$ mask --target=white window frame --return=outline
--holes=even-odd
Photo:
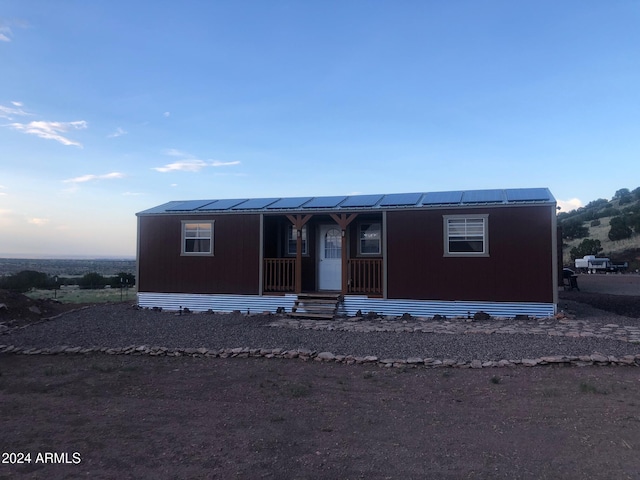
[[[467,215],[443,215],[444,235],[444,257],[489,257],[488,214],[469,214]],[[459,229],[463,220],[462,235],[454,235],[457,237],[462,237],[459,242],[469,241],[482,242],[482,251],[451,251],[451,242],[458,241],[451,238],[453,233],[461,233],[460,230],[457,232],[450,232],[450,228],[455,222]],[[479,234],[473,230],[477,228],[479,219],[481,221],[483,231]],[[468,225],[466,221],[470,221]]]
[[[382,253],[382,226],[381,222],[372,221],[370,222],[363,222],[358,224],[358,256],[380,256]],[[378,252],[362,252],[362,241],[364,240],[362,237],[363,232],[362,227],[367,225],[371,226],[377,224],[379,233],[378,244]]]
[[[211,220],[204,221],[192,220],[182,220],[181,239],[181,255],[186,256],[212,256],[214,253],[214,225],[215,221]],[[186,244],[188,239],[209,240],[209,251],[203,251],[199,252],[187,251]],[[206,228],[201,231],[197,228],[195,237],[187,237],[187,225],[199,225],[197,226],[209,225],[209,235],[206,235]]]
[[[296,244],[297,246],[296,230],[294,225],[290,224],[287,228],[286,247],[286,256],[296,256]],[[307,257],[308,253],[308,242],[307,227],[308,226],[304,225],[301,230],[302,240],[302,255]]]

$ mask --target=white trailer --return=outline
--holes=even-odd
[[[589,273],[605,272],[616,271],[616,267],[612,263],[609,258],[598,258],[594,255],[587,255],[580,259],[575,259],[575,268],[581,271],[585,271]]]

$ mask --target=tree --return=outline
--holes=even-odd
[[[596,255],[603,250],[600,240],[594,239],[584,239],[578,246],[571,249],[570,252],[571,259],[574,260],[577,258],[582,258],[587,255]]]
[[[81,289],[103,289],[108,284],[108,280],[103,276],[97,273],[93,272],[85,275],[78,281],[78,285],[79,285]]]
[[[629,189],[627,188],[623,188],[616,191],[613,198],[619,200],[619,205],[622,205],[633,202],[633,197]]]
[[[46,273],[29,270],[24,270],[0,279],[0,288],[22,292],[26,292],[33,288],[43,288],[41,289],[53,288],[53,281]]]
[[[630,238],[633,233],[631,229],[627,224],[627,216],[619,216],[611,218],[610,223],[610,230],[608,234],[608,238],[613,241],[625,239]]]
[[[587,226],[584,226],[582,220],[569,220],[562,222],[562,237],[566,239],[583,238],[589,236],[589,230]]]

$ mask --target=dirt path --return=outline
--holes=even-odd
[[[3,452],[31,453],[31,463],[19,465],[0,464],[0,478],[111,478],[297,478],[302,479],[489,478],[493,479],[640,478],[640,372],[635,367],[485,369],[481,370],[421,369],[398,370],[287,360],[182,358],[91,355],[85,357],[0,355],[0,424]],[[35,463],[40,452],[66,453],[69,464]]]

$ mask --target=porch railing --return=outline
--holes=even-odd
[[[264,270],[263,274],[264,288],[264,292],[293,292],[295,289],[295,258],[264,258]]]
[[[349,259],[348,263],[349,269],[349,293],[376,294],[382,294],[382,259],[375,259],[359,258],[357,259]]]

